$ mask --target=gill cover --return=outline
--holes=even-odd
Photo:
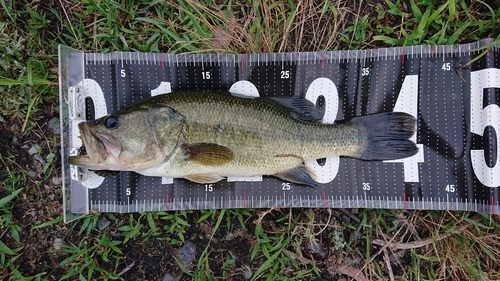
[[[185,123],[185,117],[170,107],[163,103],[158,103],[150,108],[147,121],[153,137],[159,148],[160,146],[165,151],[172,152],[179,144]]]

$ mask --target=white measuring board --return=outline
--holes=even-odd
[[[324,113],[322,122],[331,123],[352,117],[382,112],[404,111],[418,118],[417,131],[413,138],[419,148],[419,153],[413,157],[389,161],[364,161],[342,157],[334,157],[306,163],[318,174],[319,188],[315,189],[282,181],[273,177],[230,178],[214,184],[196,184],[183,179],[174,179],[147,177],[130,172],[123,172],[116,177],[105,177],[98,186],[86,187],[87,196],[83,198],[90,209],[102,212],[136,212],[162,210],[226,208],[315,207],[427,209],[471,210],[489,213],[500,213],[499,201],[500,167],[498,151],[500,139],[497,135],[500,129],[500,47],[496,46],[468,68],[459,68],[480,53],[473,49],[488,44],[487,40],[459,46],[422,46],[368,50],[296,53],[231,55],[227,54],[162,54],[121,52],[107,53],[83,53],[66,48],[60,55],[63,66],[61,87],[74,87],[78,85],[98,85],[104,96],[104,101],[99,101],[99,107],[105,106],[108,114],[155,95],[184,90],[231,90],[234,94],[266,97],[279,96],[301,96],[317,104]],[[62,118],[64,148],[73,149],[79,145],[74,127],[75,117],[68,108],[78,106],[85,108],[85,119],[94,119],[97,113],[95,101],[87,98],[84,105],[74,105],[80,100],[68,96],[75,91],[61,91],[61,112],[70,112]],[[86,183],[74,177],[65,177],[65,188]],[[79,213],[83,203],[72,197],[77,209],[66,206],[68,212]],[[64,160],[63,169],[69,176],[71,168]],[[66,158],[72,151],[63,151]],[[91,172],[80,169],[82,175]]]

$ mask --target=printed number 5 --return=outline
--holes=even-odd
[[[497,134],[500,129],[500,108],[498,104],[490,104],[483,108],[484,89],[489,88],[500,88],[500,69],[492,68],[471,72],[471,103],[470,118],[471,122],[470,129],[472,133],[482,136],[487,127],[491,126]],[[498,150],[493,152],[496,153],[496,163],[490,168],[485,161],[485,156],[484,149],[480,150],[471,150],[471,157],[473,170],[479,181],[487,187],[496,187],[500,186],[500,170]],[[497,135],[496,139],[496,147],[500,149],[500,139]]]

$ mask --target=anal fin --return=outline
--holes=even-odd
[[[288,181],[299,184],[306,185],[316,188],[318,187],[318,183],[313,179],[314,173],[308,169],[305,165],[302,165],[298,167],[287,171],[275,174],[274,176],[282,179]]]

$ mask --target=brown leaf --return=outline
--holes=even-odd
[[[347,275],[353,278],[358,281],[369,281],[369,279],[367,279],[361,271],[353,267],[349,266],[344,266],[346,267],[339,268],[338,271],[339,273]]]

